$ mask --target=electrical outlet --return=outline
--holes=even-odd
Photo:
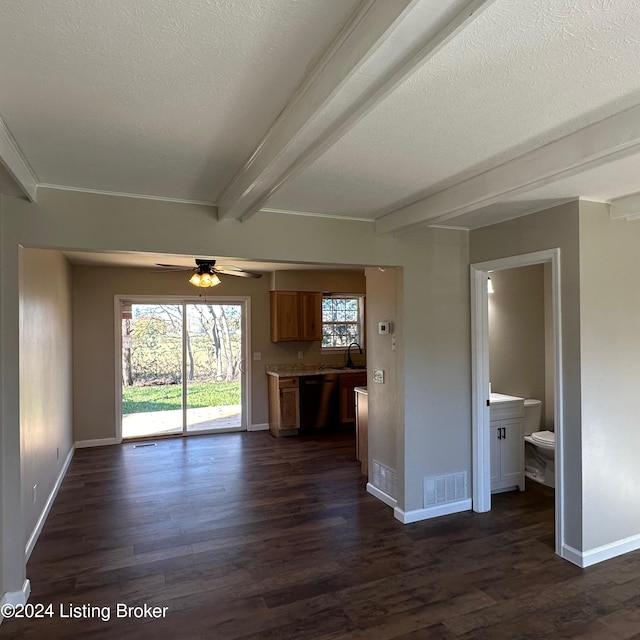
[[[302,360],[304,357],[304,352],[299,350],[297,356],[299,360]]]
[[[384,370],[378,369],[374,369],[373,374],[373,382],[379,384],[384,384]]]
[[[262,356],[261,352],[254,352],[253,355],[253,360],[256,361],[260,361],[262,357]]]
[[[37,500],[37,485],[36,483],[33,487],[33,503],[35,504]]]

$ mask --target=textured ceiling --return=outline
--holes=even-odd
[[[304,76],[310,62],[324,50],[357,4],[357,0],[302,0],[278,2],[267,0],[110,0],[104,3],[81,0],[3,0],[0,24],[0,114],[41,182],[92,189],[212,202],[250,154]]]
[[[636,0],[533,0],[525,2],[497,0],[435,56],[413,74],[310,167],[284,187],[270,200],[269,207],[354,216],[373,217],[446,187],[635,104],[640,103],[640,11]]]
[[[490,189],[502,183],[492,172],[492,183],[472,201],[454,204],[438,218],[430,194],[451,195],[460,182],[496,167],[514,169],[510,160],[640,104],[640,7],[635,0],[374,0],[69,0],[3,0],[0,24],[0,127],[0,162],[19,149],[23,167],[32,167],[31,187],[37,184],[216,204],[223,192],[221,212],[233,210],[230,181],[241,197],[256,185],[265,195],[247,216],[247,220],[271,194],[265,209],[371,219],[382,233],[428,222],[477,227],[576,197],[608,200],[640,191],[640,127],[626,121],[598,160],[560,169],[543,184],[520,174],[498,194]],[[573,152],[615,136],[605,123],[587,142],[575,136],[561,149]],[[20,196],[19,178],[0,171],[0,192]],[[261,169],[256,159],[275,140],[273,156]],[[409,42],[407,24],[426,29],[421,39]],[[322,130],[323,116],[341,111],[346,112]],[[320,142],[316,148],[301,143],[315,134]],[[621,160],[616,148],[628,145],[627,157]],[[381,64],[380,59],[397,58],[399,66]],[[259,173],[243,182],[247,167]],[[285,153],[300,145],[292,162]],[[396,209],[420,200],[409,212]]]
[[[64,251],[64,254],[71,264],[90,266],[127,267],[157,269],[157,264],[167,264],[192,268],[194,264],[194,257],[166,254],[145,253]],[[355,267],[351,265],[326,265],[314,263],[298,263],[250,261],[238,258],[217,256],[197,256],[201,258],[216,259],[218,266],[234,266],[245,270],[266,273],[285,270],[304,270],[335,269],[360,271],[364,267]]]

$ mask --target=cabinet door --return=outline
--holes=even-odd
[[[349,373],[340,375],[340,424],[353,423],[355,420],[355,393],[354,388],[358,386],[365,386],[367,382],[366,372],[360,373]]]
[[[501,451],[501,445],[502,441],[499,437],[501,433],[500,428],[501,424],[500,421],[490,422],[490,481],[492,485],[501,479],[500,457]]]
[[[298,292],[299,304],[300,324],[299,339],[304,340],[322,340],[322,292]]]
[[[522,419],[514,419],[512,420],[502,420],[501,425],[504,437],[501,441],[501,478],[504,483],[510,485],[516,485],[520,484],[523,471],[524,442],[522,432]]]
[[[280,397],[280,429],[295,429],[299,428],[299,392],[297,387],[288,387],[279,389]]]
[[[356,412],[357,417],[356,422],[357,456],[361,463],[361,473],[368,477],[368,396],[359,392],[356,396],[357,407]]]
[[[298,292],[286,291],[272,291],[270,295],[271,301],[271,338],[272,342],[285,341],[299,340],[299,305]]]

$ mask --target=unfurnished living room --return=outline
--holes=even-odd
[[[602,640],[640,637],[640,433],[636,398],[640,380],[640,8],[635,0],[119,0],[107,2],[3,0],[0,17],[0,638],[358,639],[591,638]]]

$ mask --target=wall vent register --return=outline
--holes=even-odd
[[[424,508],[464,500],[468,498],[468,485],[467,472],[464,471],[441,476],[424,477]]]

